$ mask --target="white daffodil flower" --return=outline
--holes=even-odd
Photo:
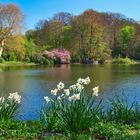
[[[67,96],[71,95],[70,94],[70,90],[68,89],[64,89],[64,94]]]
[[[21,101],[21,96],[17,93],[19,92],[14,92],[16,93],[9,93],[8,99],[13,100],[14,100],[18,103],[22,102]]]
[[[73,101],[80,100],[80,92],[79,94],[75,94],[71,96],[67,99],[69,99],[69,101]]]
[[[92,89],[93,91],[93,96],[98,96],[99,91],[99,87],[97,86]]]
[[[51,90],[51,94],[54,96],[56,96],[58,91],[57,89],[53,89],[55,90]]]
[[[44,98],[46,102],[50,102],[51,101],[49,97],[48,96],[44,97]]]
[[[64,83],[60,82],[59,82],[57,86],[57,89],[60,90],[64,89]]]

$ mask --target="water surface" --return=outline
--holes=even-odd
[[[123,93],[128,96],[130,101],[134,99],[135,95],[136,97],[135,101],[136,100],[140,101],[140,65],[100,65],[96,66],[82,65],[60,65],[62,66],[54,67],[37,66],[27,67],[1,67],[0,70],[0,87],[1,95],[8,96],[8,93],[13,92],[19,92],[22,96],[22,106],[20,109],[20,113],[22,114],[22,118],[25,119],[36,119],[41,106],[44,100],[43,97],[47,95],[48,97],[50,94],[50,90],[55,87],[58,82],[61,81],[65,83],[67,84],[65,85],[74,84],[76,80],[80,77],[85,77],[89,76],[90,77],[92,82],[91,83],[88,88],[88,94],[94,86],[99,85],[100,87],[101,95],[97,98],[103,98],[105,102],[109,97],[114,97],[115,94],[120,95]]]

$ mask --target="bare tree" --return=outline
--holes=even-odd
[[[61,22],[66,25],[70,25],[71,22],[73,17],[72,14],[71,14],[67,12],[61,12],[56,14],[52,17],[52,21],[53,20]]]
[[[4,5],[0,4],[0,57],[1,57],[3,52],[3,48],[7,39],[13,35],[17,34],[22,28],[23,24],[23,15],[21,11],[18,6],[17,6],[13,4]]]

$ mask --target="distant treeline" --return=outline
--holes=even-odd
[[[9,35],[4,41],[3,39],[4,44],[2,44],[2,40],[4,36],[4,31],[8,31],[11,29],[6,23],[7,28],[0,28],[0,45],[1,43],[0,49],[3,48],[2,56],[6,60],[14,60],[35,61],[39,61],[46,58],[42,55],[45,50],[50,51],[55,48],[64,48],[71,52],[71,58],[72,62],[78,62],[95,61],[99,61],[103,62],[108,59],[121,57],[125,58],[126,57],[137,60],[140,60],[140,27],[139,23],[132,19],[127,18],[123,15],[116,13],[100,13],[91,9],[85,11],[79,15],[75,16],[69,13],[65,12],[61,12],[54,15],[49,19],[40,20],[36,25],[35,30],[28,30],[24,35],[18,32],[12,33],[13,29],[8,35]],[[23,18],[20,9],[15,5],[10,5],[12,6],[6,5],[1,5],[1,7],[7,8],[7,11],[12,7],[15,11],[12,16],[10,14],[13,12],[6,12],[14,19],[18,22],[11,27],[15,30]],[[4,22],[7,23],[6,19],[1,19],[2,16],[0,18],[0,27]],[[2,10],[0,10],[0,15],[2,13]],[[15,13],[18,15],[14,17]]]
[[[100,13],[90,9],[77,16],[72,15],[69,13],[63,12],[55,14],[51,19],[47,20],[42,20],[37,23],[35,30],[30,30],[26,32],[26,36],[28,40],[33,40],[38,49],[45,49],[50,50],[54,48],[65,48],[71,52],[73,61],[84,61],[88,59],[103,60],[103,61],[112,57],[127,57],[135,59],[140,59],[140,27],[139,23],[135,21],[120,14],[112,13]]]

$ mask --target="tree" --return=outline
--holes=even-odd
[[[130,56],[130,54],[132,50],[131,49],[132,45],[135,45],[133,44],[132,43],[135,33],[135,28],[132,26],[128,26],[128,25],[124,27],[121,29],[121,42],[120,47],[121,51],[120,49],[121,53],[121,54],[123,57]]]
[[[24,45],[25,43],[25,39],[24,35],[20,34],[17,35],[13,36],[12,36],[8,38],[5,44],[3,51],[3,56],[5,60],[9,61],[13,60],[11,61],[16,61],[16,60],[20,61],[24,59],[25,55],[25,49]],[[11,57],[14,57],[14,59],[11,59]]]
[[[65,12],[61,12],[56,14],[49,19],[39,21],[37,25],[35,30],[26,32],[26,34],[29,44],[33,41],[37,48],[36,50],[41,53],[45,50],[51,51],[55,48],[64,48],[71,52],[71,56],[75,56],[72,59],[75,57],[78,62],[86,62],[89,60],[103,60],[108,59],[112,54],[112,57],[117,57],[121,54],[122,58],[123,57],[127,56],[131,58],[140,59],[139,55],[140,53],[140,26],[137,22],[132,19],[128,18],[121,14],[117,13],[101,13],[90,9],[83,12],[82,14],[75,16]],[[133,29],[134,26],[134,31]]]
[[[0,57],[1,57],[3,52],[3,48],[5,45],[5,43],[9,37],[10,38],[12,35],[16,35],[21,29],[23,25],[23,15],[21,11],[18,6],[17,6],[13,4],[4,5],[0,4]]]
[[[59,21],[66,25],[70,25],[71,22],[73,17],[70,13],[65,12],[61,12],[56,14],[55,14],[52,19],[52,20]]]
[[[98,47],[100,42],[101,44],[103,40],[102,38],[104,31],[103,33],[104,28],[102,24],[101,14],[97,12],[92,10],[93,9],[88,9],[90,10],[86,10],[85,12],[78,16],[73,19],[72,24],[73,33],[75,34],[72,42],[76,44],[72,45],[76,48],[73,49],[75,49],[79,48],[80,53],[81,51],[82,61],[85,62],[90,59],[90,60],[94,59],[94,58],[93,54],[97,53],[97,45]]]

